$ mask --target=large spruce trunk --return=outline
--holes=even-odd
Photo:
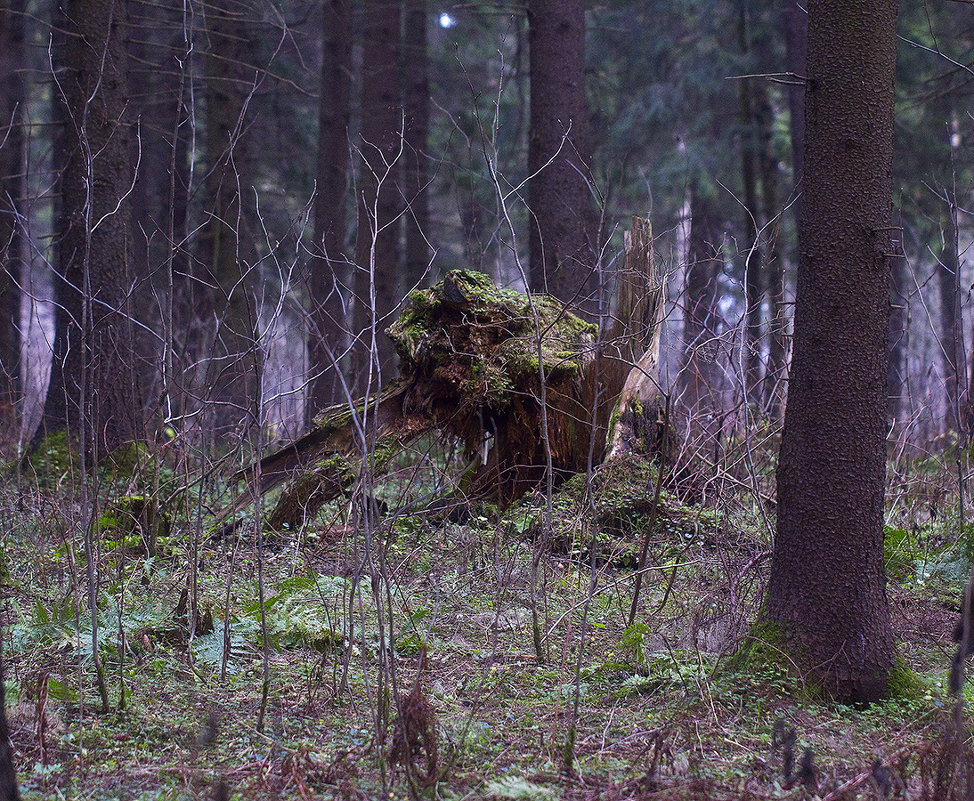
[[[829,693],[844,701],[871,701],[884,696],[894,653],[883,561],[883,528],[887,413],[886,392],[889,304],[894,78],[897,9],[895,0],[867,0],[853,5],[842,0],[815,0],[810,5],[803,204],[799,229],[800,250],[793,360],[778,473],[778,520],[766,614],[780,625],[797,662]]]
[[[356,245],[354,335],[359,338],[353,349],[354,379],[359,392],[374,392],[379,380],[386,382],[396,373],[392,344],[382,333],[393,321],[391,317],[399,297],[399,269],[400,257],[398,216],[402,210],[399,181],[399,164],[402,145],[402,109],[399,80],[400,31],[402,11],[402,0],[366,0],[362,62],[361,133]]]
[[[587,112],[584,79],[585,55],[585,31],[584,0],[529,0],[530,117],[528,171],[531,177],[528,187],[528,201],[530,217],[530,285],[533,292],[551,294],[591,319],[598,308],[598,280],[595,274],[596,230],[591,188],[588,181]]]
[[[350,114],[351,34],[351,8],[349,0],[328,0],[322,11],[322,65],[320,91],[317,172],[317,190],[314,203],[315,256],[309,262],[310,326],[309,338],[310,380],[307,418],[342,399],[341,358],[348,344],[347,319],[344,299],[350,297],[347,288],[352,276],[343,253],[346,235],[345,205],[349,160],[348,129]]]
[[[24,193],[25,136],[24,87],[21,70],[24,66],[24,0],[10,0],[0,8],[0,75],[4,76],[0,86],[0,436],[5,441],[16,437],[16,408],[21,395],[20,361],[21,357],[20,315],[22,281],[26,274],[25,222]]]
[[[207,15],[205,153],[207,170],[205,186],[206,202],[205,223],[200,231],[202,243],[200,284],[208,289],[200,314],[218,322],[208,354],[209,364],[206,387],[197,390],[214,402],[208,418],[208,425],[216,434],[225,434],[243,425],[246,430],[253,423],[260,355],[256,335],[256,255],[253,242],[260,227],[254,222],[254,146],[249,131],[252,115],[247,113],[258,70],[252,65],[254,44],[245,7],[216,5]]]
[[[62,167],[57,276],[55,280],[56,324],[53,367],[44,412],[45,429],[49,432],[66,428],[78,433],[82,419],[89,428],[93,450],[104,454],[124,442],[144,438],[143,412],[133,331],[130,208],[127,198],[132,182],[129,142],[127,55],[123,39],[126,23],[126,3],[115,0],[73,0],[66,7],[67,42],[62,75],[64,133],[59,154]]]

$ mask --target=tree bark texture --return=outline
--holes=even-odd
[[[942,245],[938,254],[937,275],[940,297],[941,344],[942,361],[948,412],[948,425],[958,432],[967,424],[965,411],[967,406],[966,393],[967,378],[962,333],[962,323],[960,274],[961,266],[958,251],[957,208],[951,203],[941,216],[941,229]]]
[[[778,472],[778,522],[767,601],[768,617],[779,624],[798,662],[828,692],[845,701],[871,701],[884,696],[894,653],[883,561],[883,536],[889,299],[894,82],[897,7],[895,0],[868,0],[853,4],[840,0],[813,0],[809,5],[808,83],[804,161],[804,198],[799,229],[800,252],[792,370]]]
[[[362,113],[356,253],[354,336],[359,337],[355,350],[355,377],[359,390],[364,392],[370,375],[373,389],[379,374],[384,381],[392,378],[396,372],[393,343],[383,332],[394,320],[393,314],[399,299],[400,256],[398,219],[402,206],[398,183],[402,145],[402,108],[399,86],[401,0],[366,0],[362,76]]]
[[[632,228],[625,236],[625,258],[617,295],[616,316],[609,330],[608,358],[600,370],[604,396],[614,407],[610,421],[606,446],[607,459],[631,453],[646,455],[656,452],[663,438],[660,429],[660,392],[659,373],[661,338],[666,301],[666,272],[654,257],[652,230],[649,220],[634,218]]]
[[[309,393],[308,420],[317,412],[342,399],[341,359],[348,346],[346,303],[351,274],[344,253],[346,234],[346,204],[349,157],[348,127],[350,114],[351,40],[351,0],[329,0],[323,8],[322,27],[323,56],[320,91],[317,172],[317,191],[314,207],[315,244],[323,249],[310,262],[311,330],[309,340],[311,383]]]
[[[125,0],[72,0],[66,7],[67,42],[63,68],[57,72],[64,124],[62,162],[60,232],[55,297],[57,302],[54,365],[44,411],[45,428],[49,432],[66,428],[77,434],[83,417],[92,438],[86,445],[103,454],[126,442],[144,438],[142,394],[138,379],[138,363],[133,331],[131,296],[133,285],[130,256],[130,208],[127,198],[133,175],[129,149],[127,53],[123,36],[126,24]]]
[[[889,400],[888,420],[895,424],[900,420],[906,408],[909,396],[907,359],[909,351],[910,339],[908,305],[912,279],[909,266],[904,258],[895,258],[891,266],[890,295],[891,299],[889,333],[890,350],[887,383],[887,392]],[[954,408],[949,399],[948,394],[948,404]]]
[[[586,124],[587,110],[584,79],[585,57],[585,0],[531,0],[528,4],[529,29],[530,112],[528,162],[530,181],[528,186],[530,271],[531,291],[551,294],[591,319],[598,307],[598,282],[595,274],[596,228],[591,191],[586,178],[589,174]]]
[[[21,351],[20,318],[21,285],[25,274],[25,240],[23,234],[25,223],[21,207],[25,192],[24,86],[20,71],[23,67],[24,43],[23,0],[9,0],[0,7],[0,76],[4,76],[0,83],[0,425],[5,439],[15,433],[16,416],[15,409],[20,397],[20,373]]]
[[[4,678],[5,674],[3,657],[0,652],[0,801],[19,801],[20,795],[17,780],[13,749],[10,739],[10,734],[6,706]],[[2,632],[0,632],[0,648],[2,648]]]

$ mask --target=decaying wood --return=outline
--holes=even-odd
[[[627,453],[648,453],[654,450],[660,438],[659,426],[660,396],[659,377],[660,337],[665,307],[665,274],[654,258],[651,226],[648,220],[634,218],[632,230],[625,236],[625,259],[619,294],[618,331],[614,338],[628,348],[625,382],[618,391],[606,451],[607,458]]]
[[[592,452],[597,462],[602,459],[610,410],[637,353],[649,343],[649,348],[625,383],[626,406],[610,415],[615,422],[611,443],[631,451],[637,447],[637,403],[645,416],[655,394],[659,347],[656,333],[662,309],[662,280],[653,269],[650,226],[641,223],[629,241],[632,255],[620,287],[619,314],[600,343],[597,327],[569,313],[560,302],[547,296],[529,296],[494,286],[484,274],[459,270],[450,272],[434,288],[412,292],[400,317],[387,331],[400,357],[400,378],[378,396],[326,410],[316,418],[312,431],[237,477],[258,476],[261,493],[290,480],[267,524],[278,530],[299,525],[328,501],[353,488],[364,473],[382,474],[393,456],[419,435],[435,430],[458,441],[473,466],[468,491],[486,495],[504,506],[543,480],[547,463],[540,400],[543,380],[547,407],[547,442],[556,479],[585,470]],[[592,408],[598,408],[597,420],[592,423]],[[599,385],[600,403],[593,397]]]

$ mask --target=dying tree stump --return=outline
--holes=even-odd
[[[634,362],[632,341],[653,347],[661,306],[662,281],[656,273],[628,281],[623,312],[630,330],[620,333],[618,322],[607,327],[606,342],[599,342],[599,328],[570,313],[561,302],[544,295],[529,296],[495,286],[484,274],[456,269],[431,289],[411,292],[401,317],[387,330],[400,358],[400,377],[379,395],[327,409],[316,417],[312,431],[240,474],[262,493],[290,479],[268,524],[276,529],[299,525],[329,500],[351,489],[367,469],[373,476],[384,472],[392,458],[416,437],[435,429],[459,442],[472,466],[469,493],[484,494],[504,507],[545,478],[549,454],[555,482],[601,462],[609,421],[614,423],[613,442],[624,440],[637,402],[648,400],[647,385],[655,386],[654,364],[640,360],[641,387],[626,394],[629,404],[621,411],[611,411]],[[638,241],[643,252],[640,270],[653,267],[647,222]],[[634,309],[638,309],[638,323],[633,327]]]

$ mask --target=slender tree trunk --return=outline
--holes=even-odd
[[[598,287],[594,270],[596,235],[591,191],[587,181],[589,162],[586,125],[587,113],[584,78],[585,58],[585,0],[528,0],[529,30],[530,114],[528,169],[531,178],[528,189],[528,203],[531,217],[529,242],[532,291],[549,293],[590,317],[597,308]]]
[[[132,321],[132,286],[129,193],[133,177],[129,149],[129,122],[127,118],[127,54],[123,35],[126,23],[125,0],[72,0],[65,11],[69,34],[62,74],[64,130],[62,155],[60,234],[55,298],[57,302],[54,365],[44,411],[45,430],[77,430],[83,414],[93,433],[95,449],[113,450],[124,442],[144,438],[143,407]]]
[[[783,386],[787,365],[787,318],[784,294],[784,260],[779,238],[780,223],[779,192],[779,162],[774,149],[773,134],[773,112],[766,88],[762,83],[755,86],[756,120],[760,139],[759,148],[759,169],[761,180],[762,202],[764,222],[767,227],[764,254],[764,267],[771,313],[769,323],[770,335],[768,365],[765,381],[764,399],[769,413],[775,418],[779,418],[783,410]]]
[[[21,205],[25,192],[24,86],[20,71],[24,66],[24,48],[23,0],[9,0],[0,7],[0,76],[4,76],[0,83],[0,425],[5,439],[16,435],[16,410],[21,394],[21,368],[20,303],[22,282],[26,274],[24,228]]]
[[[684,320],[683,397],[692,422],[704,429],[708,424],[706,419],[713,410],[712,393],[717,391],[715,366],[717,350],[716,329],[717,278],[722,268],[723,233],[711,199],[698,188],[692,188],[690,200],[691,221],[688,242],[686,281],[686,300]]]
[[[348,346],[347,318],[345,304],[351,274],[344,253],[346,234],[346,207],[349,154],[348,128],[350,112],[351,38],[351,0],[329,0],[323,8],[322,27],[323,58],[320,91],[317,174],[318,182],[314,208],[315,242],[323,248],[311,261],[310,291],[311,301],[310,363],[311,379],[307,420],[318,411],[342,399],[341,358]]]
[[[384,329],[393,322],[399,291],[399,262],[400,252],[397,219],[402,209],[398,184],[403,122],[399,86],[401,0],[366,0],[362,78],[362,135],[356,244],[355,311],[355,333],[360,339],[355,351],[356,381],[362,390],[368,377],[372,339],[374,335],[376,365],[384,382],[395,376],[394,348]]]
[[[777,478],[778,520],[766,607],[769,618],[780,626],[797,662],[832,695],[846,701],[872,701],[885,695],[894,652],[883,560],[883,517],[885,488],[888,344],[894,83],[897,8],[895,0],[813,0],[809,5],[808,83],[803,203],[799,229],[800,253],[792,371]]]
[[[250,33],[245,7],[216,4],[207,10],[205,149],[207,173],[204,192],[207,204],[204,225],[201,231],[203,286],[212,287],[208,304],[217,321],[216,339],[211,354],[208,382],[215,408],[211,421],[215,433],[228,432],[250,416],[257,387],[254,366],[258,344],[254,340],[256,309],[253,294],[255,265],[253,211],[252,143],[248,134],[248,109],[255,80]]]
[[[20,797],[13,754],[7,717],[4,679],[6,674],[5,669],[5,663],[2,655],[3,641],[2,632],[0,632],[0,801],[19,801]]]
[[[198,289],[195,285],[189,219],[189,205],[196,188],[191,163],[195,150],[193,127],[192,89],[193,77],[189,64],[194,43],[186,40],[178,24],[172,42],[172,52],[179,54],[182,64],[178,78],[170,84],[171,91],[164,100],[171,108],[161,116],[169,126],[166,135],[169,161],[164,189],[167,200],[163,217],[166,244],[165,265],[166,306],[163,312],[165,349],[163,372],[164,412],[176,417],[187,415],[191,410],[189,390],[196,360],[203,355],[196,352],[198,341],[204,339],[194,297]]]
[[[790,114],[790,128],[792,151],[792,162],[795,188],[799,191],[804,170],[805,102],[808,38],[808,19],[807,6],[797,0],[782,0],[782,25],[785,43],[787,70],[792,74],[788,88],[788,102]],[[800,196],[795,205],[796,221],[799,216],[801,201]]]
[[[954,109],[949,86],[934,102],[934,112],[941,124],[941,141],[946,146],[945,161],[947,175],[941,190],[947,204],[941,209],[939,230],[941,245],[938,256],[937,277],[940,297],[941,349],[947,408],[946,426],[960,433],[967,433],[967,370],[963,333],[961,263],[958,245],[958,214],[955,182],[951,182],[951,174],[957,159],[952,135],[954,130]]]
[[[404,95],[406,123],[405,134],[405,193],[407,204],[405,219],[405,239],[406,249],[405,270],[406,288],[411,289],[423,282],[430,265],[431,250],[427,239],[431,236],[429,198],[426,190],[428,182],[428,141],[430,121],[430,98],[427,45],[427,0],[405,0],[404,59],[405,90]]]
[[[744,208],[743,218],[745,235],[743,245],[743,282],[745,293],[745,329],[744,333],[746,398],[750,401],[758,397],[761,366],[762,280],[762,250],[758,241],[757,221],[760,214],[758,199],[758,158],[759,134],[751,79],[741,79],[738,84],[741,137],[741,168]],[[748,29],[748,0],[738,0],[738,39],[742,54],[747,57],[751,50]]]
[[[894,258],[891,268],[890,295],[891,299],[889,331],[890,351],[887,385],[887,392],[889,399],[889,421],[895,423],[900,420],[907,396],[907,357],[909,350],[909,334],[907,305],[910,286],[909,266],[904,258]]]
[[[952,203],[941,217],[941,228],[942,244],[938,258],[937,279],[940,297],[941,349],[948,413],[948,426],[959,432],[964,422],[964,412],[966,405],[964,394],[966,365],[964,355],[961,331],[962,319],[961,315],[960,264],[957,245],[956,208]]]

